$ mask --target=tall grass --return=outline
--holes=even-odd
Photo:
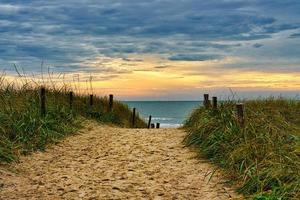
[[[100,123],[113,124],[123,127],[130,127],[132,113],[128,106],[114,100],[113,112],[108,112],[108,101],[107,97],[94,97],[94,104],[91,108],[89,105],[89,95],[77,93],[74,97],[73,109],[70,109],[69,102],[69,94],[70,88],[64,85],[59,87],[54,84],[46,85],[46,115],[42,118],[39,106],[40,102],[40,95],[39,95],[41,84],[30,80],[21,83],[11,82],[7,81],[4,76],[0,76],[0,161],[8,162],[16,160],[22,154],[27,154],[33,151],[45,149],[47,143],[52,143],[69,134],[73,133],[81,127],[83,119],[93,119],[99,121]],[[136,127],[146,127],[146,123],[137,116]]]
[[[235,110],[235,103],[232,101],[227,101],[222,103],[218,110],[206,109],[202,107],[195,110],[186,122],[184,128],[189,132],[185,139],[186,146],[193,146],[199,149],[199,155],[205,156],[223,168],[227,171],[230,179],[236,183],[239,187],[238,191],[251,199],[300,199],[300,111],[300,102],[295,100],[290,100],[270,98],[269,99],[248,101],[245,102],[245,111],[246,119],[245,126],[241,127],[237,122]]]

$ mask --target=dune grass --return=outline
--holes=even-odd
[[[192,146],[199,150],[199,156],[205,156],[215,163],[222,167],[228,175],[230,180],[239,186],[238,192],[243,194],[250,199],[262,200],[267,199],[300,199],[300,106],[300,102],[296,100],[288,100],[280,98],[271,98],[262,100],[245,101],[245,113],[246,119],[245,126],[240,126],[236,119],[235,106],[235,101],[225,101],[219,106],[218,110],[208,109],[200,107],[194,111],[186,122],[184,128],[189,132],[184,141],[187,146]]]
[[[123,127],[131,127],[132,113],[128,106],[114,100],[113,112],[108,112],[108,97],[94,97],[94,103],[92,107],[89,106],[89,95],[78,94],[74,93],[74,98],[73,109],[70,109],[69,100],[69,87],[64,86],[58,87],[54,85],[50,86],[46,86],[46,115],[42,118],[40,108],[40,84],[29,81],[21,83],[10,82],[6,81],[4,75],[0,79],[0,162],[8,162],[17,160],[19,156],[38,150],[44,150],[47,144],[55,142],[59,139],[73,133],[81,127],[84,120],[89,119],[97,120],[101,123],[117,125]],[[136,121],[136,128],[142,127],[146,127],[146,123],[137,116]]]

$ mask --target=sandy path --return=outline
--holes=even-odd
[[[194,159],[195,154],[188,149],[183,147],[181,143],[185,133],[181,130],[172,129],[146,130],[124,129],[101,126],[91,122],[87,127],[76,135],[67,138],[57,145],[50,146],[46,152],[41,152],[21,158],[21,163],[0,167],[0,199],[99,199],[225,199],[232,199],[238,196],[223,184],[224,180],[219,175],[215,175],[208,184],[209,176],[206,175],[215,168],[205,161]]]

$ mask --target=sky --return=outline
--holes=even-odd
[[[49,71],[55,80],[62,77],[65,81],[83,88],[90,88],[86,82],[92,80],[93,93],[100,95],[114,94],[119,100],[196,100],[201,98],[204,92],[224,98],[234,95],[239,98],[250,98],[274,95],[297,97],[300,93],[300,0],[155,0],[53,0],[49,1],[31,0],[0,0],[0,71],[10,77],[16,76],[15,64],[20,71],[38,79]]]

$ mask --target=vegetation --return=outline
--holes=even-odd
[[[218,110],[208,109],[201,107],[195,110],[187,121],[184,126],[188,133],[185,139],[186,145],[195,147],[200,150],[198,155],[205,156],[215,163],[222,167],[228,174],[230,179],[240,186],[238,191],[250,199],[262,200],[267,199],[300,199],[300,106],[300,102],[296,100],[290,100],[270,98],[262,100],[245,101],[245,113],[246,119],[244,126],[240,126],[236,119],[235,106],[235,102],[231,101],[222,102]]]
[[[70,108],[69,99],[69,87],[65,86],[58,87],[53,84],[50,86],[46,86],[46,115],[42,118],[40,107],[40,87],[41,83],[37,83],[31,80],[26,79],[24,83],[8,82],[3,75],[0,79],[0,161],[8,162],[16,160],[22,154],[27,154],[33,151],[45,149],[46,144],[52,143],[69,134],[73,133],[81,127],[83,119],[93,119],[106,124],[113,124],[124,127],[131,127],[132,112],[127,106],[114,100],[113,111],[111,112],[108,111],[108,101],[107,97],[94,97],[93,107],[89,106],[89,95],[74,94],[74,100],[72,109]],[[138,116],[136,119],[136,127],[144,127],[147,125]]]

